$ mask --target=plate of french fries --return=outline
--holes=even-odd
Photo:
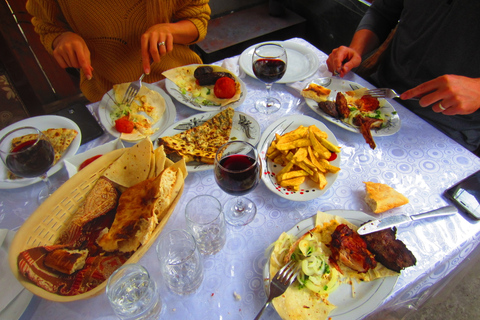
[[[337,178],[340,170],[340,159],[341,149],[335,136],[323,123],[309,116],[300,115],[281,118],[274,122],[264,131],[258,146],[263,162],[263,171],[262,178],[267,187],[275,193],[287,199],[295,201],[306,201],[314,199],[322,195],[330,188]]]

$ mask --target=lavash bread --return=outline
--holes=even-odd
[[[306,98],[311,99],[317,102],[322,102],[327,100],[331,90],[322,86],[318,85],[312,82],[309,86],[301,91],[301,95]]]
[[[374,213],[378,214],[386,211],[403,205],[408,203],[410,201],[406,197],[391,187],[385,184],[372,182],[364,182],[366,190],[365,201],[370,207]]]
[[[112,252],[117,250],[121,252],[130,252],[135,250],[142,244],[147,242],[159,221],[163,216],[179,192],[183,184],[183,173],[179,168],[173,167],[167,167],[159,176],[145,180],[129,188],[123,192],[120,198],[115,219],[110,229],[104,229],[96,242],[106,251]]]

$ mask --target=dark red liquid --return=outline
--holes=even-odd
[[[220,161],[220,166],[215,166],[215,174],[217,182],[221,189],[227,193],[233,195],[238,196],[246,194],[252,189],[256,187],[259,181],[259,167],[253,164],[255,163],[255,159],[245,155],[232,155],[224,158]],[[223,170],[224,167],[228,170]]]
[[[11,172],[22,177],[36,177],[45,173],[52,166],[54,159],[54,151],[52,145],[47,141],[43,140],[39,140],[37,144],[35,144],[36,139],[24,143],[16,147],[12,152],[19,152],[21,153],[8,155],[6,159],[6,165]]]
[[[286,69],[286,65],[284,61],[277,59],[259,59],[253,63],[253,70],[256,77],[262,81],[266,83],[272,83],[282,78],[285,73]]]

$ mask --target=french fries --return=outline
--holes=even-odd
[[[340,148],[327,140],[328,135],[313,125],[307,127],[301,126],[293,131],[280,135],[277,134],[267,151],[267,157],[277,164],[284,167],[277,173],[276,178],[280,186],[296,191],[298,191],[302,183],[308,178],[315,182],[320,189],[324,189],[327,184],[325,174],[330,173],[336,173],[341,169],[333,165],[328,161],[333,153],[340,153]]]

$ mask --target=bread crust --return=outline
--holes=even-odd
[[[408,203],[410,201],[406,197],[391,187],[385,184],[372,182],[364,182],[366,190],[365,201],[370,207],[374,213],[378,214],[386,211],[403,205]]]

